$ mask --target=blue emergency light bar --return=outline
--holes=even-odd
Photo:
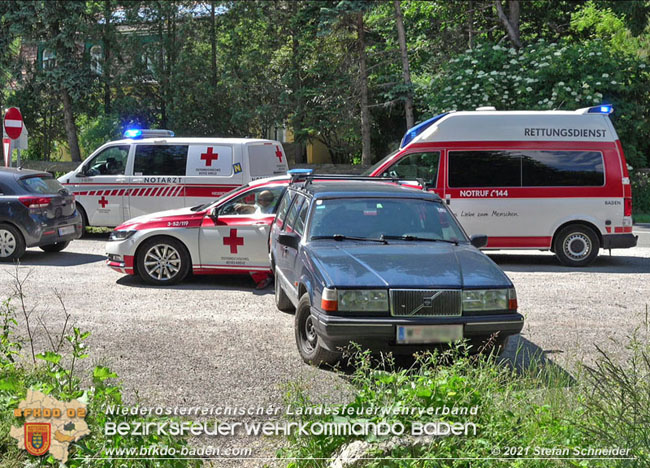
[[[174,137],[175,135],[173,131],[161,129],[128,129],[123,134],[124,138],[133,139],[145,138],[162,137]]]
[[[613,111],[613,106],[604,104],[605,105],[601,105],[588,108],[587,113],[594,113],[610,115]]]
[[[293,182],[298,180],[309,176],[313,173],[313,169],[305,168],[299,168],[295,169],[287,170],[287,174],[291,177],[291,181]]]
[[[411,142],[415,138],[425,130],[437,121],[448,114],[447,112],[435,116],[432,118],[418,124],[407,131],[404,136],[402,140],[400,145],[400,149],[403,148]]]

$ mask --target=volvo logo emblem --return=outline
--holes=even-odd
[[[412,316],[416,314],[424,308],[428,308],[432,307],[434,299],[441,294],[442,294],[443,291],[437,291],[432,295],[428,297],[423,297],[422,300],[422,304],[417,307],[414,309],[409,313],[406,315]]]

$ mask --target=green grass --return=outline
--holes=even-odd
[[[289,447],[278,452],[290,468],[328,466],[329,461],[322,461],[336,455],[347,444],[357,439],[371,445],[367,455],[385,459],[362,461],[354,467],[467,467],[546,467],[550,466],[639,467],[650,466],[650,344],[633,337],[627,345],[631,357],[625,363],[616,363],[603,351],[594,366],[580,365],[573,377],[554,364],[533,359],[526,368],[517,370],[491,355],[470,356],[462,346],[445,352],[420,355],[412,367],[400,368],[387,356],[377,365],[367,353],[356,354],[353,373],[340,375],[351,382],[355,397],[347,403],[349,407],[357,408],[402,406],[407,408],[478,407],[477,415],[400,416],[387,415],[355,416],[292,416],[298,422],[382,422],[403,424],[408,435],[414,424],[439,421],[450,423],[476,423],[477,435],[436,437],[414,443],[414,438],[383,436],[308,435],[292,434]],[[620,447],[629,449],[636,460],[550,460],[548,456],[541,460],[524,459],[526,447],[531,458],[536,447],[577,449]],[[310,398],[307,384],[294,382],[287,389],[287,404],[308,407],[316,404]],[[493,456],[505,456],[508,447],[522,448],[514,452],[515,460],[497,460]]]

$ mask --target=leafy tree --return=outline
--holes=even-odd
[[[43,69],[40,76],[54,87],[53,91],[60,96],[63,106],[64,126],[72,161],[81,161],[75,118],[75,109],[93,87],[93,79],[83,45],[92,21],[85,2],[69,2],[58,0],[51,1],[19,1],[14,3],[14,9],[7,16],[7,20],[15,24],[16,29],[26,40],[41,44],[53,52],[55,59],[55,66]]]

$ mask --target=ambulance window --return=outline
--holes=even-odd
[[[286,215],[288,211],[291,202],[293,198],[294,192],[287,190],[285,194],[280,203],[277,214],[276,221],[277,226],[281,229],[284,223]]]
[[[396,177],[409,180],[422,179],[431,187],[436,187],[438,166],[440,157],[440,152],[427,152],[423,153],[412,153],[402,157],[385,171],[381,176],[388,177]]]
[[[601,152],[579,151],[522,151],[522,168],[523,186],[604,186],[604,169],[602,156]]]
[[[521,158],[519,154],[506,151],[449,151],[449,186],[456,188],[495,187],[521,187]]]
[[[107,148],[101,152],[85,165],[85,174],[89,176],[108,175],[124,175],[130,146],[128,145],[123,145],[121,146],[114,146]]]
[[[134,165],[134,175],[184,176],[186,172],[186,168],[188,145],[137,145],[136,149]]]
[[[220,208],[219,215],[253,215],[257,216],[270,215],[274,214],[280,196],[284,188],[283,186],[274,186],[270,187],[261,187],[247,191],[229,201]]]
[[[298,212],[305,198],[299,195],[291,206],[286,222],[286,225],[284,230],[288,232],[293,232]]]

